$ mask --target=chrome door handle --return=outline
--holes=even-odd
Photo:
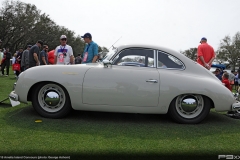
[[[159,82],[157,80],[149,79],[150,80],[146,80],[146,82],[157,83]]]

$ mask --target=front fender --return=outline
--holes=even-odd
[[[82,85],[85,73],[89,68],[93,67],[94,66],[80,65],[51,65],[47,66],[39,66],[31,68],[25,71],[20,75],[15,88],[15,92],[18,96],[19,101],[22,102],[27,102],[28,100],[28,96],[29,92],[34,85],[38,83],[45,82],[53,82],[62,85],[67,91],[70,97],[72,103],[74,103],[76,98],[77,100],[78,98],[78,103],[82,101],[81,97],[82,91]],[[35,91],[33,90],[32,94]]]

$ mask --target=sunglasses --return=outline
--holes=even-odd
[[[50,48],[46,48],[44,49],[48,49]]]
[[[65,39],[61,39],[62,41],[66,41],[68,39],[63,38]]]

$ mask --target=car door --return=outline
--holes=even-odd
[[[84,78],[83,89],[83,104],[100,105],[123,106],[148,107],[155,107],[158,105],[159,91],[159,74],[156,68],[154,57],[154,50],[145,49],[139,48],[141,49],[126,49],[122,51],[115,57],[113,65],[110,67],[97,67],[89,69],[86,73]],[[144,68],[139,65],[133,66],[124,66],[120,65],[122,62],[143,63]]]

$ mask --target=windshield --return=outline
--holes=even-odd
[[[105,60],[110,60],[113,55],[117,52],[117,48],[113,48],[111,49],[110,49],[108,53],[106,55],[102,60],[107,59]]]

